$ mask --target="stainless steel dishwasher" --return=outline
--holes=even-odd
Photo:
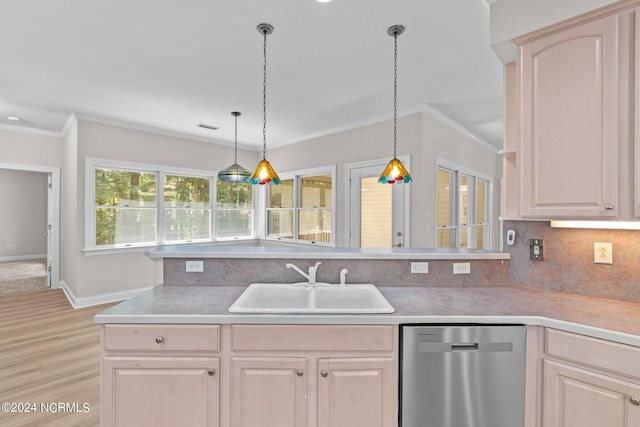
[[[525,379],[525,350],[526,330],[523,325],[401,325],[401,375],[400,400],[401,404],[400,419],[402,427],[524,427]]]

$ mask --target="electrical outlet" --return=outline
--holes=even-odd
[[[427,274],[428,272],[428,262],[411,262],[411,273],[416,273]]]
[[[195,261],[189,260],[191,261],[186,261],[186,266],[185,271],[188,272],[202,272],[204,271],[203,266],[203,261]]]
[[[594,263],[605,264],[613,264],[612,243],[594,242]]]
[[[470,274],[470,265],[469,261],[464,263],[453,263],[453,274]]]

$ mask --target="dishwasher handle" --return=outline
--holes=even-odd
[[[474,351],[479,352],[509,352],[513,351],[513,342],[498,342],[476,343],[456,343],[434,342],[419,342],[417,346],[417,353],[434,353]]]
[[[479,343],[462,343],[458,344],[451,344],[451,351],[478,351],[479,347]]]

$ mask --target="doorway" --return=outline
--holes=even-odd
[[[0,295],[45,288],[58,288],[59,278],[59,210],[60,169],[35,166],[0,164],[0,193],[4,201],[0,206]]]
[[[349,247],[360,248],[406,247],[410,246],[408,231],[409,217],[409,186],[403,184],[399,185],[384,185],[377,182],[380,173],[388,163],[388,158],[370,161],[346,164],[347,188],[345,192],[347,196],[346,207],[347,238]],[[400,160],[409,168],[409,156],[399,156]]]

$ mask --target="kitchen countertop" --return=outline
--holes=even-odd
[[[430,287],[377,286],[395,309],[395,313],[387,314],[245,314],[231,313],[227,310],[246,288],[242,286],[208,286],[160,285],[95,315],[96,323],[189,324],[398,324],[411,323],[493,323],[497,324],[514,323],[545,326],[640,347],[640,304],[616,301],[525,287],[507,286]]]
[[[240,244],[218,245],[179,245],[158,247],[147,251],[146,255],[152,259],[175,258],[227,258],[300,259],[316,258],[329,259],[377,259],[464,260],[487,260],[510,259],[510,254],[498,251],[492,251],[468,249],[448,249],[374,248],[369,249],[303,245],[266,244],[259,243],[252,245]]]

